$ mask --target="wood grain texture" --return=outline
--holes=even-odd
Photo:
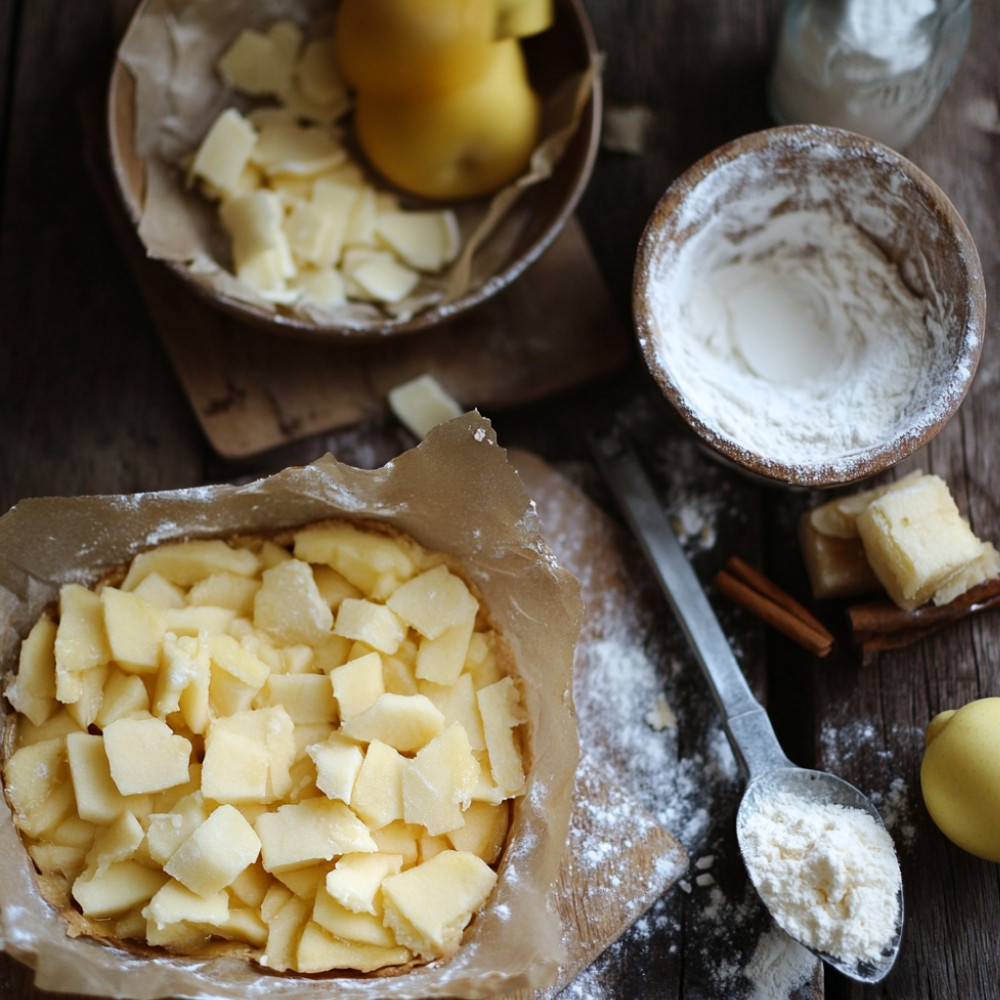
[[[0,510],[29,495],[151,490],[263,471],[331,449],[364,465],[383,462],[402,446],[397,432],[376,420],[235,466],[213,455],[170,362],[88,177],[76,97],[82,90],[102,87],[133,0],[81,3],[68,0],[10,0],[0,8],[0,43],[9,54],[0,88],[3,174],[0,216]],[[831,660],[815,663],[741,613],[719,604],[744,664],[767,700],[784,746],[794,761],[831,767],[870,793],[891,813],[907,886],[907,924],[898,966],[881,986],[866,988],[828,977],[826,995],[846,1000],[1000,998],[1000,894],[995,866],[970,858],[942,839],[923,810],[918,783],[921,729],[937,710],[1000,691],[1000,613],[984,615],[862,669],[847,642]],[[628,325],[631,271],[637,239],[657,197],[682,170],[720,143],[769,123],[763,91],[782,0],[586,0],[597,38],[606,55],[605,92],[608,106],[646,105],[654,114],[642,156],[603,152],[577,213],[620,320]],[[1000,139],[989,123],[1000,92],[1000,6],[993,0],[973,0],[973,34],[958,75],[939,110],[908,152],[949,194],[978,242],[990,303],[985,351],[970,396],[946,431],[910,463],[944,475],[979,535],[1000,539],[1000,350],[994,297],[1000,287]],[[667,503],[693,497],[717,510],[718,537],[695,560],[704,581],[735,551],[807,602],[808,590],[794,539],[795,517],[813,497],[755,488],[707,465],[697,480],[683,479],[663,460],[658,483]],[[699,948],[712,929],[697,899],[675,892],[651,914],[666,929],[656,943],[631,933],[598,960],[588,981],[588,998],[715,997],[713,973],[732,958],[728,947]],[[575,476],[597,501],[608,503],[590,468],[580,431],[646,394],[646,378],[635,368],[585,389],[525,405],[488,408],[504,444],[526,446]],[[29,972],[0,955],[0,996],[14,1000],[54,1000],[32,988]],[[664,415],[653,407],[645,454],[662,458],[676,435]],[[810,605],[812,611],[845,639],[842,608]],[[712,705],[693,696],[681,708],[704,728]],[[665,620],[665,647],[674,657],[682,646]],[[739,895],[739,869],[724,874],[725,887]],[[712,830],[724,838],[730,817],[719,815]],[[698,750],[693,739],[681,748],[689,756]]]

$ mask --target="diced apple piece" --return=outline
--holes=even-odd
[[[145,576],[131,591],[148,604],[165,609],[176,609],[184,607],[187,602],[187,598],[183,589],[159,573],[154,571]]]
[[[297,957],[298,945],[310,916],[311,907],[308,902],[288,892],[288,899],[269,917],[264,918],[268,926],[267,942],[260,961],[263,966],[279,971],[297,968]]]
[[[410,555],[397,540],[373,531],[363,530],[347,522],[330,522],[305,528],[296,532],[294,552],[297,557],[311,563],[330,565],[367,596],[378,600],[383,599],[414,572],[414,564]]]
[[[360,747],[353,741],[333,732],[325,742],[312,744],[308,748],[308,754],[314,764],[317,776],[316,781],[317,786],[328,798],[335,799],[350,803],[355,783],[362,767],[364,755]]]
[[[196,893],[178,881],[171,880],[164,883],[152,897],[142,912],[143,916],[161,930],[175,924],[185,923],[214,925],[224,923],[229,915],[228,895],[222,890],[208,893]]]
[[[382,667],[382,657],[376,652],[372,652],[357,658],[353,659],[331,671],[330,678],[332,689],[339,711],[341,724],[349,720],[370,708],[385,691]]]
[[[486,746],[476,694],[471,675],[464,671],[453,684],[446,686],[424,682],[419,685],[419,693],[425,694],[443,714],[448,725],[454,722],[460,723],[465,731],[471,747],[474,751],[484,750]]]
[[[367,750],[351,796],[351,808],[374,830],[403,817],[402,784],[402,775],[406,760],[398,751],[384,742],[373,740]]]
[[[169,726],[161,720],[153,718],[123,718],[113,721],[104,729],[104,745],[114,782],[120,792],[126,796],[155,792],[183,784],[189,780],[189,767],[192,751],[191,743],[184,736],[173,733]]]
[[[381,903],[378,897],[382,881],[389,875],[398,873],[402,869],[403,857],[398,855],[376,852],[347,854],[340,858],[325,878],[325,890],[328,895],[348,911],[373,915],[381,914]],[[339,933],[335,927],[320,919],[320,923],[333,933]],[[366,938],[373,943],[389,943]]]
[[[164,866],[164,871],[193,892],[203,896],[214,894],[230,884],[240,872],[254,862],[260,853],[261,843],[253,828],[236,808],[227,803],[217,807],[185,840]]]
[[[55,640],[55,654],[57,670],[70,672],[83,670],[106,663],[110,657],[110,651],[105,631],[100,597],[93,591],[79,584],[65,584],[59,590],[59,623]]]
[[[408,210],[391,211],[379,214],[376,221],[376,233],[407,266],[418,270],[428,272],[436,272],[454,259],[460,246],[457,218],[452,210],[447,209],[422,211]]]
[[[229,572],[218,572],[211,575],[193,585],[187,593],[187,603],[194,606],[211,606],[229,609],[241,616],[248,617],[252,615],[254,598],[261,585],[260,580],[253,577],[247,577]]]
[[[478,801],[472,801],[464,813],[464,822],[462,826],[448,832],[448,839],[456,850],[474,853],[488,864],[492,865],[497,862],[502,852],[506,839],[510,821],[510,807],[509,800],[494,804]]]
[[[477,696],[492,776],[497,785],[509,796],[521,794],[524,788],[524,776],[522,759],[516,736],[516,728],[526,719],[516,686],[510,677],[506,677],[478,691]]]
[[[229,886],[229,894],[242,905],[259,911],[266,894],[274,884],[273,877],[265,871],[258,861],[240,872]]]
[[[378,846],[379,852],[387,854],[398,854],[402,859],[402,868],[409,868],[418,862],[418,839],[421,834],[420,828],[405,823],[400,818],[379,828],[372,830],[372,835]]]
[[[103,694],[109,667],[106,663],[70,675],[77,681],[76,699],[66,705],[66,711],[78,724],[81,729],[86,729],[95,721],[103,703]]]
[[[86,871],[73,883],[72,894],[85,915],[99,919],[113,916],[145,903],[167,882],[167,877],[161,872],[143,866],[131,859],[112,864],[98,871]]]
[[[404,947],[366,944],[339,939],[330,934],[315,921],[310,921],[304,928],[296,950],[295,967],[301,973],[315,973],[336,969],[351,969],[365,973],[386,967],[406,964],[412,957],[411,953]]]
[[[104,587],[100,596],[103,607],[105,625],[112,658],[124,671],[138,673],[154,673],[158,668],[161,643],[166,630],[165,610],[148,604],[131,592],[111,587]]]
[[[153,572],[157,572],[178,586],[186,588],[215,573],[228,572],[243,576],[253,576],[259,569],[259,558],[249,549],[233,547],[220,539],[195,539],[186,541],[167,543],[137,554],[131,564],[121,587],[125,591],[133,590],[144,577]]]
[[[400,618],[427,638],[434,639],[451,627],[464,624],[478,612],[478,602],[470,593],[466,584],[442,563],[403,584],[387,598],[386,606],[393,610]]]
[[[253,709],[213,720],[207,729],[202,774],[202,786],[205,796],[221,803],[272,802],[286,794],[291,784],[290,769],[295,756],[294,725],[287,712],[280,705],[262,709]]]
[[[178,636],[169,631],[164,637],[162,648],[162,663],[157,674],[152,714],[162,719],[180,711],[182,696],[191,688],[198,690],[194,700],[198,705],[194,720],[197,725],[190,726],[193,732],[203,732],[207,723],[210,674],[210,655],[206,645],[193,636]]]
[[[112,864],[133,858],[143,841],[145,833],[141,824],[133,813],[126,810],[108,825],[102,828],[96,838],[87,856],[88,867],[98,870],[105,868]]]
[[[464,729],[459,723],[454,723],[423,747],[407,764],[403,772],[403,790],[404,820],[408,823],[423,825],[432,836],[453,830],[463,824],[462,810],[469,805],[479,777],[480,765],[474,756]]]
[[[128,801],[118,788],[112,779],[109,762],[105,750],[103,736],[84,732],[67,734],[66,745],[69,767],[78,815],[89,822],[101,825],[109,824],[128,809]]]
[[[57,737],[19,748],[5,761],[4,776],[7,795],[15,814],[18,827],[29,837],[39,838],[59,824],[73,808],[74,800],[67,759],[66,737]]]
[[[395,947],[396,943],[391,931],[382,922],[381,917],[367,912],[352,911],[332,897],[325,889],[321,888],[315,898],[312,919],[329,933],[344,942],[377,945],[383,947]]]
[[[243,941],[255,948],[261,948],[265,946],[267,939],[267,927],[258,912],[248,907],[230,905],[228,914],[225,920],[212,925],[213,934],[229,940]]]
[[[451,955],[457,950],[463,932],[471,917],[485,902],[496,882],[496,873],[475,854],[446,850],[420,865],[387,878],[382,885],[386,924],[393,930],[397,941],[426,958]]]
[[[206,605],[192,605],[177,609],[169,608],[163,611],[166,630],[177,635],[196,636],[225,633],[236,617],[236,613],[233,609]]]
[[[274,878],[291,890],[293,894],[311,903],[315,898],[317,893],[322,887],[330,862],[324,862],[288,869],[273,873]]]
[[[270,676],[262,693],[264,701],[270,705],[282,705],[295,724],[332,723],[337,719],[337,710],[330,678],[324,674],[275,674]]]
[[[298,45],[293,48],[275,41],[282,36],[269,32],[263,32],[245,27],[236,37],[217,62],[216,67],[224,80],[232,87],[252,96],[272,96],[281,94],[290,86]]]
[[[280,643],[286,644],[321,642],[333,627],[333,614],[319,592],[309,564],[297,559],[281,563],[263,572],[263,583],[255,598],[254,609],[254,624]]]
[[[248,687],[255,693],[263,686],[270,672],[269,667],[257,656],[230,635],[221,634],[209,636],[208,646],[212,661],[218,667]]]
[[[466,621],[450,626],[434,638],[422,637],[417,651],[416,668],[416,678],[430,680],[438,685],[447,686],[455,684],[463,669],[466,659],[470,640],[475,624],[475,613],[473,612]]]
[[[115,719],[130,715],[148,713],[150,706],[148,689],[139,675],[126,673],[115,667],[110,670],[104,682],[101,705],[94,720],[102,729]]]
[[[375,851],[376,847],[365,824],[341,801],[324,798],[317,798],[281,806],[276,811],[262,814],[254,825],[262,846],[262,863],[266,871],[280,871],[323,860],[329,861],[336,856],[354,851]]]
[[[379,697],[371,708],[350,720],[341,727],[345,735],[363,742],[378,740],[403,753],[419,750],[444,729],[444,716],[426,696],[417,694],[410,696],[387,693]]]
[[[465,669],[469,672],[477,689],[485,687],[499,680],[506,675],[497,653],[497,637],[494,631],[483,632],[475,631],[471,637]]]
[[[241,176],[258,140],[257,133],[251,124],[234,108],[227,108],[215,120],[199,146],[190,169],[192,175],[208,182],[214,190],[224,195],[232,194],[238,189]]]
[[[46,842],[29,842],[25,846],[29,855],[40,870],[50,875],[55,874],[60,875],[69,883],[75,881],[87,866],[87,847],[65,845]]]
[[[406,627],[402,620],[387,606],[364,599],[345,598],[340,605],[336,617],[335,632],[340,635],[363,642],[374,649],[389,654],[394,653],[406,636]]]
[[[35,624],[21,645],[17,675],[7,686],[4,693],[14,709],[29,719],[35,725],[42,725],[56,712],[56,671],[55,646],[57,624],[44,615]]]

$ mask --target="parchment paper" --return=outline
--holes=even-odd
[[[335,0],[257,0],[252,6],[237,0],[147,0],[136,14],[117,55],[135,79],[135,151],[144,163],[146,187],[138,231],[150,256],[182,265],[208,286],[229,297],[274,313],[277,307],[240,282],[226,269],[230,258],[228,242],[217,219],[217,205],[185,186],[181,162],[196,149],[217,115],[229,106],[250,107],[222,83],[214,68],[220,56],[244,26],[264,30],[277,19],[292,19],[313,36],[332,30]],[[549,178],[578,126],[600,63],[596,61],[583,72],[569,78],[544,101],[541,139],[524,174],[488,199],[450,205],[458,217],[463,249],[455,263],[440,275],[423,277],[415,292],[405,300],[382,308],[356,302],[330,309],[303,305],[281,308],[316,321],[348,326],[384,317],[386,312],[406,318],[443,300],[450,301],[487,280],[512,255],[523,227],[513,216],[523,191]],[[499,226],[504,217],[513,224]]]
[[[461,560],[513,649],[528,717],[529,770],[526,795],[518,804],[495,892],[471,925],[456,956],[394,976],[314,978],[270,975],[239,959],[147,958],[82,937],[68,938],[64,919],[42,898],[6,801],[0,807],[0,947],[34,969],[39,989],[148,1000],[161,997],[307,1000],[440,997],[478,997],[547,985],[564,955],[551,891],[565,843],[579,749],[572,700],[572,661],[582,617],[579,584],[556,560],[542,536],[538,514],[487,420],[470,412],[434,429],[422,444],[377,470],[360,470],[337,462],[331,455],[244,486],[217,486],[139,495],[28,499],[0,518],[0,669],[6,677],[15,669],[20,640],[63,582],[90,582],[144,548],[170,539],[260,532],[337,515],[386,521],[431,549],[447,552]],[[0,723],[6,723],[10,707],[2,702]]]

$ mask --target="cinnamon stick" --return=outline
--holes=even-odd
[[[832,651],[835,641],[833,635],[802,605],[765,576],[737,557],[731,557],[724,568],[717,575],[714,582],[720,592],[818,657],[824,657]]]
[[[904,611],[887,598],[863,603],[848,608],[847,613],[854,640],[862,653],[862,663],[869,663],[882,651],[901,648],[918,641],[972,614],[1000,605],[1000,576],[971,588],[948,604],[940,606],[926,605],[912,611]]]

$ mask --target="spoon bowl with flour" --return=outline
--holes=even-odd
[[[878,983],[889,973],[898,953],[903,924],[903,894],[900,868],[893,842],[877,810],[860,791],[834,774],[798,767],[785,756],[764,708],[754,697],[707,598],[664,513],[638,459],[624,435],[613,430],[590,441],[595,461],[645,554],[683,630],[716,699],[729,740],[749,779],[737,816],[737,841],[752,883],[780,928],[835,969],[859,982]]]

